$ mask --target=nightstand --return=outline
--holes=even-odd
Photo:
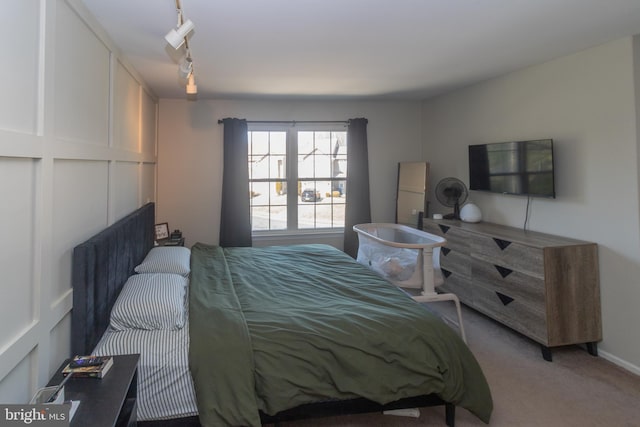
[[[170,239],[157,240],[158,246],[184,246],[185,240],[184,236],[182,238],[174,240]]]
[[[88,378],[71,378],[64,386],[65,400],[79,400],[80,404],[70,424],[71,427],[80,427],[89,426],[96,427],[135,426],[137,422],[137,367],[139,358],[139,354],[114,356],[114,364],[104,378],[100,379]],[[63,379],[62,370],[71,360],[67,358],[46,386],[58,385]]]

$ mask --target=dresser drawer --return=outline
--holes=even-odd
[[[443,236],[443,232],[441,227],[436,223],[429,220],[425,220],[423,224],[423,230],[426,232],[437,235],[442,237]]]
[[[474,308],[490,317],[523,334],[544,345],[548,345],[547,325],[544,312],[536,309],[527,304],[527,301],[520,298],[514,298],[508,294],[504,294],[483,286],[477,286],[474,282],[473,293],[473,300]]]
[[[481,259],[487,262],[525,273],[539,278],[544,279],[543,249],[524,245],[518,243],[482,235],[471,233],[469,236],[469,244],[474,257]]]
[[[453,250],[446,246],[441,248],[439,261],[441,267],[449,271],[461,274],[467,277],[471,277],[471,256],[456,250]]]
[[[457,227],[453,227],[448,225],[430,221],[426,221],[424,224],[423,229],[428,232],[442,237],[448,241],[445,246],[463,253],[470,253],[469,238],[469,233]]]
[[[453,293],[458,297],[460,301],[466,303],[467,305],[471,305],[473,300],[471,279],[467,276],[452,272],[445,269],[441,269],[444,277],[444,283],[436,288],[437,292],[442,293]]]
[[[473,258],[472,261],[472,279],[474,286],[479,285],[494,291],[500,292],[526,302],[526,304],[540,311],[545,311],[545,285],[543,280],[526,274],[497,265],[492,264]]]

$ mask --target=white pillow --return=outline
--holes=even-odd
[[[183,276],[188,276],[190,272],[190,249],[185,247],[154,247],[149,252],[143,261],[134,270],[138,273],[168,273],[179,274]]]
[[[188,279],[180,275],[174,274],[159,273],[157,274],[146,274],[132,275],[125,284],[112,309],[110,321],[110,328],[117,331],[129,329],[160,330],[176,330],[184,327],[186,317],[185,296]]]

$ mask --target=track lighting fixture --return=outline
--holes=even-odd
[[[190,57],[186,57],[180,62],[178,71],[180,77],[186,79],[192,74],[193,70],[193,63],[191,58]]]
[[[197,94],[197,86],[195,82],[195,78],[192,72],[189,76],[188,81],[186,88],[186,91],[187,95],[193,95]]]
[[[182,9],[180,4],[180,0],[175,0],[176,8],[178,17],[177,28],[169,31],[165,37],[166,41],[176,50],[184,45],[186,50],[186,55],[179,63],[178,72],[180,79],[187,79],[186,91],[187,95],[197,95],[197,86],[195,82],[194,70],[194,66],[187,36],[195,27],[192,21],[188,19],[184,20]]]
[[[182,23],[177,29],[173,29],[169,31],[165,37],[166,41],[175,49],[177,49],[185,43],[187,35],[193,30],[195,26],[191,20],[188,19]],[[181,12],[178,13],[181,19]]]

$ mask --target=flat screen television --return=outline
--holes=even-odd
[[[485,191],[505,194],[524,195],[538,197],[555,198],[554,178],[553,139],[541,139],[543,140],[521,141],[469,145],[469,190]]]

